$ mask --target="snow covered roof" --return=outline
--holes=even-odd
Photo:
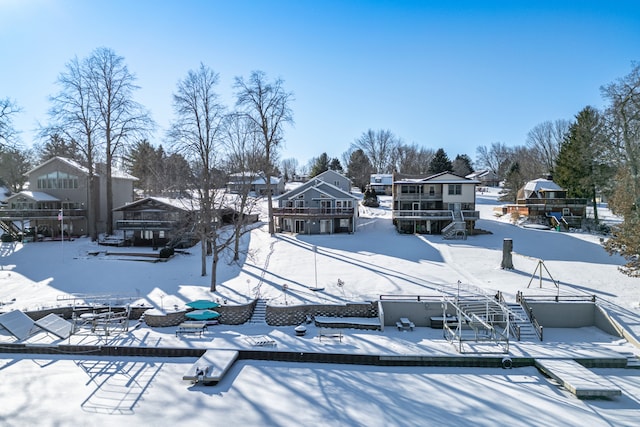
[[[563,189],[557,184],[551,180],[546,179],[540,178],[527,182],[524,187],[525,192],[529,192],[529,193],[533,192],[544,191],[563,191]]]
[[[7,201],[17,199],[21,197],[25,197],[37,202],[58,201],[61,200],[44,192],[32,191],[22,191],[7,198]]]
[[[163,205],[175,208],[186,211],[195,211],[199,210],[199,201],[196,199],[180,198],[176,198],[158,197],[152,196],[154,197],[148,197],[132,202],[120,207],[113,209],[118,211],[127,209],[132,207],[139,206],[147,204],[151,202],[155,202]]]

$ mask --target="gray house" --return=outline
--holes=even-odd
[[[0,226],[3,231],[16,237],[30,233],[47,237],[60,237],[63,232],[67,235],[90,235],[89,200],[89,190],[90,182],[88,169],[75,161],[64,157],[53,157],[27,172],[28,180],[27,189],[7,198],[6,203],[0,210]],[[93,184],[93,190],[96,206],[96,224],[98,233],[105,233],[107,216],[106,205],[106,177],[104,173],[104,165],[96,164]],[[112,196],[115,207],[133,201],[133,184],[138,179],[123,171],[112,169]],[[114,221],[120,218],[114,217]]]
[[[272,210],[277,231],[308,234],[329,234],[345,232],[350,234],[356,230],[357,206],[358,199],[349,193],[328,182],[324,181],[318,176],[273,200],[279,205]]]
[[[350,193],[352,185],[351,180],[345,176],[333,170],[328,170],[312,178],[313,179],[319,179],[325,182],[329,183],[345,192]]]

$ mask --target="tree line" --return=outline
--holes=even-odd
[[[0,97],[0,183],[15,193],[23,187],[26,172],[34,165],[56,155],[72,158],[88,168],[90,176],[95,175],[94,165],[102,165],[110,187],[112,167],[121,167],[140,179],[137,185],[145,195],[195,195],[202,207],[202,225],[215,223],[213,206],[217,203],[213,194],[231,172],[259,171],[270,187],[270,177],[281,176],[288,180],[298,175],[314,176],[330,169],[344,172],[363,192],[373,173],[433,174],[448,170],[463,177],[476,169],[489,169],[505,184],[501,200],[513,202],[525,182],[548,174],[573,197],[589,199],[598,224],[598,200],[606,199],[611,210],[625,220],[613,229],[604,246],[609,252],[622,254],[628,262],[622,270],[629,275],[640,276],[640,237],[636,232],[640,223],[640,65],[634,62],[630,73],[602,86],[601,93],[606,105],[602,110],[587,105],[570,120],[544,121],[530,130],[523,145],[509,146],[501,141],[475,148],[475,162],[465,153],[457,154],[452,161],[443,148],[435,150],[414,143],[409,145],[389,130],[367,130],[354,140],[340,158],[323,153],[302,166],[293,158],[279,160],[279,150],[286,125],[293,124],[292,93],[285,90],[282,79],[269,80],[264,72],[254,71],[248,78],[236,77],[234,81],[235,106],[224,106],[215,90],[219,75],[203,64],[188,73],[178,84],[173,97],[174,119],[166,136],[167,147],[150,143],[155,127],[148,110],[135,101],[136,77],[127,69],[124,59],[108,48],[98,48],[86,58],[70,60],[57,78],[58,93],[51,96],[48,121],[39,131],[39,140],[32,149],[22,147],[12,119],[22,111],[17,101]],[[205,254],[211,254],[215,231],[205,227],[201,231]],[[274,232],[270,214],[269,232]],[[95,238],[95,229],[90,227],[91,236]]]
[[[135,101],[136,77],[128,69],[123,58],[109,48],[98,48],[85,58],[74,58],[68,62],[56,81],[59,91],[51,96],[47,123],[39,128],[39,142],[31,149],[22,148],[12,120],[21,111],[16,101],[5,98],[0,101],[0,160],[2,184],[7,184],[12,192],[20,191],[25,183],[24,173],[34,165],[55,156],[63,156],[76,161],[88,170],[89,190],[87,213],[90,237],[97,240],[97,192],[95,181],[98,173],[106,178],[106,217],[107,234],[112,234],[113,184],[113,167],[121,168],[140,178],[139,186],[145,195],[176,195],[192,199],[198,213],[195,231],[200,239],[202,251],[201,275],[207,275],[206,256],[212,254],[211,275],[211,291],[216,287],[216,266],[224,249],[233,248],[234,259],[239,259],[239,239],[250,229],[243,214],[251,212],[252,202],[247,189],[232,197],[225,193],[226,176],[235,172],[254,172],[265,179],[269,210],[269,232],[275,232],[271,211],[271,177],[277,176],[277,148],[283,140],[286,125],[293,123],[293,114],[290,106],[294,95],[287,91],[281,79],[270,79],[263,71],[252,71],[248,77],[235,77],[234,84],[235,106],[223,105],[216,91],[220,75],[202,63],[179,81],[173,95],[173,119],[165,137],[171,152],[166,152],[162,145],[156,147],[148,141],[156,126],[147,109]],[[224,216],[233,218],[233,227],[222,227]]]

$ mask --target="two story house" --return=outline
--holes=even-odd
[[[477,219],[479,219],[479,212],[475,210],[476,201],[475,196],[475,188],[479,181],[458,176],[450,172],[443,172],[429,176],[417,176],[394,174],[393,187],[393,207],[392,216],[393,222],[398,232],[404,233],[441,234],[445,237],[465,236],[472,233]]]
[[[191,247],[199,237],[194,232],[199,206],[198,200],[183,198],[147,197],[114,209],[114,213],[121,212],[121,219],[116,220],[116,228],[122,231],[125,243],[137,246],[150,246],[157,247],[167,245],[173,247]]]
[[[88,212],[90,182],[88,169],[79,163],[65,157],[53,157],[27,172],[28,181],[26,189],[7,198],[6,205],[0,208],[0,225],[3,231],[16,237],[30,233],[55,238],[65,235],[89,235],[91,226]],[[93,189],[95,204],[97,233],[106,232],[106,178],[102,172],[104,168],[97,164],[94,178]],[[124,172],[114,169],[112,173],[113,206],[122,205],[133,200],[133,183],[138,179]]]
[[[578,228],[582,226],[582,221],[586,214],[587,198],[573,198],[567,197],[567,191],[554,182],[551,176],[542,177],[528,182],[518,191],[516,203],[506,205],[503,209],[503,213],[512,213],[516,212],[520,215],[527,216],[531,222],[549,225],[557,229],[568,229],[572,227]]]
[[[334,185],[342,177],[348,182],[347,178],[333,171],[326,171],[331,173],[327,174],[322,177],[319,175],[290,191],[273,200],[279,205],[272,210],[277,231],[307,234],[353,233],[356,229],[357,207],[358,199],[348,192]],[[333,183],[325,181],[321,178],[331,179]],[[343,180],[342,185],[347,185]]]

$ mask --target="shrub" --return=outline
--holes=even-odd
[[[164,259],[169,258],[174,255],[174,249],[170,247],[165,247],[160,250],[159,257]]]
[[[13,237],[9,234],[5,234],[7,233],[3,234],[0,237],[1,242],[9,243],[14,241]]]

